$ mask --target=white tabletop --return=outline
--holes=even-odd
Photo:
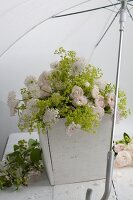
[[[28,187],[22,187],[17,191],[13,191],[13,188],[9,188],[5,190],[0,192],[0,200],[54,200],[85,200],[85,197],[87,188],[89,188],[93,189],[93,193],[92,200],[100,200],[104,190],[104,186],[105,180],[86,182],[71,184],[52,186],[50,186],[48,179],[45,173],[40,176],[36,177],[33,177],[31,181],[30,182]],[[114,180],[115,189],[112,188],[112,191],[109,200],[133,200],[133,167],[129,167],[125,168],[119,169],[114,169],[114,177],[113,182]],[[13,145],[17,143],[18,140],[23,139],[28,140],[29,138],[38,139],[38,135],[35,133],[31,134],[31,135],[27,133],[16,133],[10,135],[8,141],[5,151],[5,155],[13,150]]]

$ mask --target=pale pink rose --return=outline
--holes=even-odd
[[[99,89],[95,84],[91,92],[92,96],[94,99],[98,97],[97,96],[99,95]]]
[[[77,131],[82,127],[78,124],[75,124],[75,122],[73,122],[67,127],[66,131],[67,135],[71,136],[72,135],[76,133],[77,133]]]
[[[84,93],[82,88],[78,86],[75,85],[72,89],[72,91],[70,95],[70,96],[72,99],[77,98],[83,96]]]
[[[124,144],[119,144],[121,143],[117,144],[116,144],[114,148],[115,152],[117,153],[121,151],[126,150],[126,145]]]
[[[95,83],[99,88],[99,90],[104,90],[106,86],[106,84],[107,84],[105,80],[99,79],[95,81]]]
[[[110,107],[113,108],[114,108],[115,102],[115,95],[113,94],[109,94],[107,98],[107,102]]]
[[[105,107],[104,98],[103,96],[98,95],[95,100],[95,103],[96,107],[100,107],[104,108]]]
[[[124,151],[119,151],[114,162],[114,166],[116,167],[120,167],[118,168],[123,167],[130,165],[131,165],[132,161],[132,157],[129,151],[122,150]]]
[[[93,109],[96,114],[98,114],[99,120],[103,120],[102,119],[105,113],[103,108],[101,107],[94,107],[94,109]]]
[[[87,98],[85,97],[87,96],[80,96],[78,97],[73,99],[73,105],[80,106],[86,105],[88,102]]]

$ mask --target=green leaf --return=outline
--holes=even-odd
[[[130,136],[126,133],[124,132],[123,136],[126,144],[130,143],[131,141],[131,140]]]
[[[14,145],[14,151],[18,150],[19,148],[19,146],[18,145]]]
[[[38,148],[34,149],[33,149],[30,155],[31,161],[34,163],[39,162],[37,161],[41,160],[41,150]]]
[[[37,140],[31,139],[29,139],[28,144],[29,147],[34,146],[38,143]]]

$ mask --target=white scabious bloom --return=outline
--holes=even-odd
[[[59,110],[58,109],[50,108],[52,109],[48,108],[45,112],[44,116],[43,117],[43,122],[51,126],[57,122],[59,118]]]
[[[94,86],[91,92],[93,98],[95,99],[99,94],[99,89],[97,85],[94,85]]]
[[[54,61],[56,62],[52,62],[50,65],[50,68],[53,69],[57,68],[59,63],[57,62],[59,61]]]
[[[98,114],[99,120],[103,120],[102,119],[105,113],[103,108],[101,107],[94,107],[93,109],[96,114]]]
[[[30,120],[32,116],[32,114],[31,110],[27,109],[26,109],[24,110],[23,110],[20,117],[19,118],[19,124],[18,122],[19,126],[20,127],[26,129],[30,127]]]
[[[29,86],[29,91],[32,98],[36,99],[40,97],[40,89],[38,85],[37,84],[33,84]]]
[[[16,114],[17,110],[18,109],[16,109],[19,103],[19,101],[20,100],[16,99],[16,93],[14,91],[10,91],[8,95],[8,98],[7,103],[9,107],[10,111],[10,115],[13,116]]]
[[[95,84],[98,86],[99,90],[104,90],[107,84],[105,80],[101,79],[97,79],[96,81],[95,79]]]
[[[24,83],[27,88],[29,88],[29,86],[33,85],[31,84],[36,84],[37,82],[36,77],[35,77],[31,75],[29,76],[27,76],[24,82]]]
[[[81,127],[79,124],[75,124],[75,122],[73,122],[67,127],[66,131],[67,135],[71,136],[73,134],[77,132]]]
[[[82,106],[87,104],[88,102],[87,97],[85,96],[80,96],[76,98],[74,98],[72,103],[74,104],[72,105],[78,106]]]
[[[30,98],[30,95],[28,91],[26,91],[22,93],[22,98],[25,102],[26,101]]]
[[[36,113],[40,110],[39,109],[37,106],[37,101],[39,100],[35,99],[30,99],[27,103],[26,108],[32,112],[32,113]]]
[[[75,85],[72,89],[72,91],[70,95],[70,96],[72,99],[77,98],[81,96],[83,96],[84,92],[82,88],[78,86]]]
[[[49,79],[49,73],[44,71],[39,77],[38,81],[38,85],[40,89],[40,98],[44,98],[45,97],[50,96],[50,95],[52,91],[52,90]]]
[[[81,74],[82,74],[83,70],[84,72],[85,64],[85,59],[83,58],[77,58],[77,59],[73,65],[71,67],[70,74],[73,76],[77,76]]]

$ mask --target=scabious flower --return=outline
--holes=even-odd
[[[58,61],[54,61],[56,62],[52,62],[50,65],[51,70],[52,69],[56,69],[57,68],[59,64]]]
[[[24,82],[25,85],[28,89],[29,87],[30,86],[33,84],[36,84],[37,82],[36,77],[31,75],[29,76],[27,76]]]
[[[38,109],[37,104],[38,100],[36,99],[30,99],[27,103],[27,110],[28,110],[32,111],[30,112],[34,114],[39,112],[39,107]]]
[[[38,85],[37,84],[33,84],[31,85],[30,85],[28,89],[29,89],[30,94],[32,98],[36,99],[40,97],[40,89]]]
[[[94,99],[98,97],[99,93],[99,89],[97,85],[94,85],[94,86],[91,92],[92,96]]]
[[[132,157],[129,151],[122,150],[124,151],[119,151],[115,159],[114,164],[115,167],[120,167],[118,168],[123,167],[130,165],[131,165],[132,161]]]
[[[10,91],[8,95],[8,98],[7,103],[10,109],[10,116],[14,116],[15,115],[17,111],[17,107],[19,103],[19,101],[20,100],[16,99],[16,93],[14,91]]]
[[[67,127],[66,131],[67,135],[71,136],[72,135],[78,131],[81,127],[79,124],[75,124],[75,122],[73,122]]]
[[[45,112],[45,113],[43,117],[43,122],[47,125],[51,126],[57,122],[59,118],[59,110],[57,109],[51,108],[53,109],[48,108]]]
[[[50,96],[50,95],[52,91],[51,84],[50,86],[49,76],[50,74],[48,72],[44,71],[39,77],[38,81],[38,85],[40,89],[40,98],[44,98],[48,96]]]
[[[104,90],[106,86],[106,84],[107,84],[105,80],[101,79],[97,79],[96,81],[95,79],[95,84],[98,86],[99,90]]]
[[[30,128],[30,124],[31,126],[30,121],[32,117],[32,111],[28,109],[24,109],[21,114],[19,118],[18,127],[19,125],[20,129],[25,130],[29,128]]]
[[[85,59],[83,58],[77,58],[75,62],[72,66],[70,72],[71,75],[73,76],[77,76],[81,74],[82,74],[83,70],[84,72],[85,64]]]
[[[72,89],[72,91],[70,95],[70,96],[72,99],[77,98],[83,96],[84,93],[82,88],[78,86],[75,85]]]

